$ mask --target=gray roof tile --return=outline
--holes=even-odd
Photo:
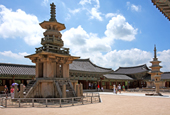
[[[100,67],[94,64],[88,59],[77,59],[75,60],[74,60],[72,64],[69,65],[70,71],[72,70],[75,71],[79,71],[92,72],[96,72],[107,73],[113,71],[111,68],[106,68]]]
[[[161,74],[161,79],[163,80],[170,79],[170,72],[163,72],[165,73]]]
[[[129,67],[120,67],[113,73],[127,74],[133,74],[137,73],[148,72],[150,70],[146,65],[146,64],[137,66]]]
[[[16,64],[0,63],[0,74],[7,75],[35,75],[35,66],[33,65],[26,65]],[[90,72],[94,72],[107,73],[112,71],[112,69],[110,68],[103,68],[98,66],[94,64],[88,59],[77,59],[79,60],[74,60],[72,64],[69,65],[70,69],[70,71],[77,71]]]
[[[111,73],[109,74],[105,74],[104,76],[108,79],[122,80],[132,80],[134,79],[126,75],[120,74]]]
[[[13,64],[4,63],[0,63],[0,74],[7,75],[35,75],[35,66],[27,65]]]

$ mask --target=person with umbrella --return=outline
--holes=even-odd
[[[14,90],[15,90],[14,86],[19,84],[17,83],[12,83],[12,87],[10,91],[11,93],[11,98],[14,99]],[[17,89],[18,91],[18,88]]]
[[[14,86],[13,85],[10,91],[11,93],[11,98],[14,99]]]

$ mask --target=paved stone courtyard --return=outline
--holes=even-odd
[[[1,114],[2,112],[2,115],[16,115],[20,114],[29,115],[45,115],[49,114],[50,115],[90,115],[105,115],[103,114],[112,115],[137,115],[135,114],[142,115],[170,115],[170,93],[166,93],[165,92],[164,97],[148,97],[144,96],[144,93],[124,93],[116,95],[110,92],[109,93],[103,92],[101,93],[102,103],[89,104],[85,105],[81,105],[68,107],[58,108],[2,108],[1,106],[0,111]]]

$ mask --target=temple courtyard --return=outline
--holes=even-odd
[[[120,94],[114,94],[111,92],[101,92],[100,94],[102,101],[101,103],[97,103],[84,105],[72,106],[60,108],[12,108],[5,108],[1,107],[0,110],[0,114],[3,115],[16,115],[20,114],[29,115],[48,115],[46,114],[53,115],[105,115],[103,114],[112,115],[137,115],[135,114],[142,115],[170,115],[170,93],[161,93],[165,96],[156,97],[158,96],[153,97],[145,96],[145,92],[123,92]]]

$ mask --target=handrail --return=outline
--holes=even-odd
[[[77,102],[80,103],[78,102],[82,103],[82,105],[88,100],[90,101],[87,101],[91,103],[96,102],[96,99],[98,99],[97,102],[101,102],[100,96],[98,92],[98,96],[94,96],[92,92],[91,95],[92,93],[92,96],[84,97],[85,96],[77,97],[61,98],[16,98],[12,99],[3,97],[0,104],[5,107],[10,106],[21,107],[26,105],[23,105],[25,102],[27,106],[27,103],[30,103],[29,105],[31,106],[29,107],[34,107],[35,105],[35,103],[40,103],[42,102],[41,100],[43,100],[43,104],[44,105],[47,107],[50,105],[52,104],[50,102],[57,100],[58,100],[59,106],[60,107],[62,107],[63,102],[68,101],[69,99],[69,103],[67,104],[72,104],[73,107],[75,102],[76,104]],[[13,100],[12,103],[16,102],[16,103],[11,105],[11,102],[6,100]],[[41,101],[41,102],[38,102],[38,100]],[[93,97],[98,97],[96,98]],[[32,102],[32,106],[31,105]],[[65,102],[64,104],[66,104]],[[31,101],[28,101],[29,100]],[[51,104],[48,104],[49,103]]]
[[[38,85],[38,81],[35,81],[35,82],[31,88],[30,89],[25,96],[26,97],[28,97],[29,93],[34,90],[34,86],[37,85]]]
[[[73,91],[74,96],[76,96],[75,90],[74,89],[70,81],[68,81],[68,82],[70,86]]]
[[[62,97],[62,93],[58,83],[59,82],[55,81],[56,86],[60,96],[60,99]]]

